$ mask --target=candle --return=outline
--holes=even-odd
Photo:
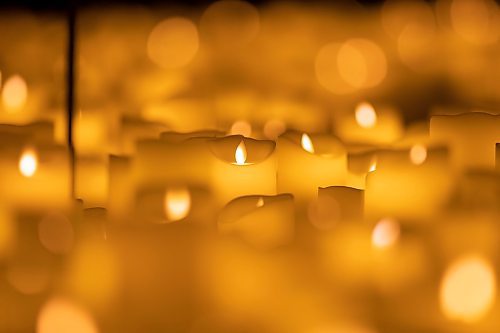
[[[372,104],[366,102],[362,102],[355,107],[354,112],[339,117],[334,124],[335,131],[344,142],[358,144],[386,145],[394,142],[402,136],[403,132],[403,127],[401,118],[396,111],[388,107],[379,107],[375,108]]]
[[[222,206],[234,198],[247,195],[276,195],[276,167],[275,142],[264,140],[256,140],[239,136],[229,136],[224,138],[214,139],[209,142],[210,150],[213,156],[212,161],[212,172],[213,190],[217,203]]]
[[[294,233],[294,215],[293,196],[289,194],[282,194],[274,196],[247,196],[238,198],[228,203],[220,213],[217,224],[220,233],[234,235],[241,238],[246,242],[260,249],[269,249],[288,244],[293,241]]]
[[[455,115],[435,115],[431,117],[430,124],[430,134],[432,139],[441,142],[449,144],[453,166],[461,170],[464,168],[494,168],[495,164],[495,144],[500,141],[500,133],[498,129],[500,126],[500,115],[495,115],[479,112],[472,112]]]
[[[136,220],[141,223],[185,223],[213,227],[215,226],[215,215],[214,204],[209,191],[206,189],[193,187],[177,184],[171,184],[166,186],[158,186],[151,188],[141,189],[136,195],[134,215]]]
[[[449,159],[447,150],[440,148],[425,149],[420,146],[416,152],[414,148],[410,150],[386,151],[377,152],[377,167],[375,171],[368,174],[365,193],[365,207],[367,216],[376,219],[386,216],[392,216],[411,219],[430,217],[434,215],[448,203],[450,199],[453,183],[455,179],[449,168]]]
[[[304,204],[316,198],[318,187],[324,187],[345,184],[347,172],[347,156],[345,148],[340,141],[331,135],[321,134],[309,135],[305,133],[288,132],[279,137],[277,144],[278,164],[277,184],[279,193],[292,193],[300,205]]]
[[[29,210],[53,208],[67,208],[70,204],[70,171],[68,153],[65,147],[54,145],[41,144],[33,145],[21,137],[0,134],[0,137],[9,138],[9,142],[4,142],[0,154],[0,180],[3,185],[0,191],[0,198],[5,204]]]

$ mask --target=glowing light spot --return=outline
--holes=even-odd
[[[165,196],[164,202],[165,212],[167,218],[169,222],[177,221],[181,220],[188,216],[191,208],[191,196],[189,191],[190,190],[184,187],[179,188],[172,188],[167,190]]]
[[[381,248],[387,248],[395,244],[399,238],[400,232],[400,228],[398,223],[392,219],[386,218],[379,221],[374,228],[372,234],[372,243],[374,247]]]
[[[2,95],[2,99],[5,111],[10,112],[15,112],[22,108],[25,104],[27,99],[28,90],[27,85],[25,81],[22,77],[18,75],[14,75],[5,81],[3,88]]]
[[[387,70],[387,63],[385,55],[381,48],[376,44],[371,41],[363,39],[351,39],[342,44],[337,55],[337,65],[341,78],[351,86],[357,89],[362,88],[368,88],[376,86],[385,78]]]
[[[264,199],[261,197],[260,197],[257,202],[256,205],[256,207],[260,207],[264,206]]]
[[[416,165],[420,165],[424,163],[427,157],[427,150],[425,146],[418,144],[416,144],[411,148],[410,153],[410,159],[412,163]]]
[[[46,303],[42,308],[38,316],[37,323],[37,333],[65,333],[69,332],[76,333],[97,333],[98,330],[94,320],[89,313],[75,304],[67,300],[60,298],[53,298]]]
[[[246,137],[250,137],[252,130],[251,124],[245,121],[236,121],[232,126],[230,131],[230,135],[241,135]]]
[[[43,291],[47,288],[49,281],[49,274],[48,270],[44,267],[40,267],[31,265],[23,264],[25,265],[16,264],[8,267],[6,274],[7,281],[15,288],[20,292],[27,295],[37,294]]]
[[[235,159],[236,165],[244,165],[246,162],[247,157],[247,153],[245,145],[243,141],[241,141],[239,145],[237,147],[235,153]]]
[[[260,29],[259,11],[251,4],[245,1],[233,0],[223,0],[214,2],[206,9],[201,18],[200,23],[200,29],[202,36],[207,38],[213,45],[222,48],[229,48],[240,47],[246,45],[256,37]]]
[[[63,254],[67,253],[72,249],[74,241],[74,232],[71,223],[66,216],[59,214],[50,214],[44,218],[39,222],[38,229],[39,238],[42,245],[51,252],[57,254]]]
[[[268,138],[272,140],[275,140],[282,134],[286,131],[286,126],[284,122],[280,120],[270,120],[265,123],[263,131],[264,131],[264,135]]]
[[[484,44],[496,42],[498,39],[498,5],[492,0],[453,0],[451,4],[450,13],[452,26],[456,33],[466,40],[473,43]]]
[[[358,105],[355,110],[355,115],[356,121],[358,125],[364,128],[373,128],[376,124],[377,120],[377,116],[373,106],[369,103],[364,102],[359,104]]]
[[[32,177],[35,173],[37,169],[38,163],[38,159],[35,151],[31,149],[26,149],[22,154],[19,161],[19,169],[22,175],[26,177]]]
[[[147,50],[150,59],[163,68],[168,69],[180,68],[186,65],[193,59],[197,52],[199,47],[199,41],[197,29],[193,22],[185,18],[177,17],[167,19],[157,24],[148,37]]]
[[[326,89],[335,94],[346,94],[354,91],[355,89],[342,78],[339,72],[339,66],[336,60],[338,56],[341,45],[337,43],[330,43],[323,46],[319,51],[315,59],[315,71],[318,82]]]
[[[474,322],[482,318],[490,309],[494,303],[496,291],[496,280],[495,273],[490,263],[481,257],[473,255],[469,255],[458,259],[449,266],[446,271],[441,282],[440,293],[440,301],[441,309],[448,318],[454,320],[460,320],[466,322]]]
[[[303,133],[301,139],[301,145],[304,150],[310,153],[314,153],[314,147],[310,138],[306,133]]]

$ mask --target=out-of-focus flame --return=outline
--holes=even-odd
[[[35,173],[37,169],[38,164],[38,160],[36,152],[32,149],[26,149],[22,154],[19,160],[19,170],[23,176],[28,177],[32,177]]]
[[[237,147],[235,153],[235,164],[238,165],[244,165],[246,162],[247,157],[247,153],[245,145],[243,141],[241,141],[239,145]]]
[[[370,103],[364,102],[363,102],[359,104],[358,105],[355,110],[355,115],[356,121],[358,125],[364,128],[373,128],[375,125],[377,121],[377,116],[375,111],[373,107]]]
[[[410,153],[410,159],[412,163],[416,165],[420,165],[424,163],[427,157],[427,151],[426,147],[420,144],[416,144],[411,148]]]
[[[301,145],[304,150],[310,153],[314,153],[314,147],[310,138],[306,133],[303,133],[301,139]]]
[[[184,219],[189,214],[191,207],[191,196],[189,191],[190,190],[184,187],[179,188],[172,188],[167,190],[165,196],[164,203],[165,213],[167,218],[169,222],[178,221]]]
[[[440,301],[441,309],[446,316],[450,319],[459,320],[466,322],[474,322],[482,318],[490,309],[494,303],[496,292],[496,280],[495,273],[490,263],[480,256],[474,255],[469,255],[458,259],[449,266],[446,271],[441,282],[440,293]]]
[[[373,246],[381,249],[390,247],[396,243],[399,237],[400,233],[400,228],[398,222],[390,218],[386,218],[379,221],[374,228],[372,234],[372,242]]]
[[[257,202],[256,205],[258,207],[263,207],[264,205],[264,199],[261,197],[260,197]]]
[[[65,333],[69,332],[76,333],[97,333],[98,330],[94,320],[89,313],[72,302],[59,298],[53,298],[46,303],[42,308],[38,316],[37,325],[37,333]]]
[[[2,100],[4,108],[8,112],[13,112],[17,111],[22,108],[25,104],[27,99],[28,90],[27,85],[24,79],[19,75],[14,75],[5,81],[3,88],[2,95]]]

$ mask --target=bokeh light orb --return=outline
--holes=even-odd
[[[198,30],[194,23],[188,19],[180,17],[175,17],[159,22],[150,33],[147,43],[147,53],[151,60],[164,69],[175,69],[183,67],[190,63],[197,53],[199,46]]]
[[[24,106],[26,102],[28,93],[28,89],[26,81],[19,75],[14,75],[6,80],[3,86],[2,95],[2,100],[5,111],[10,112],[16,112]]]
[[[498,6],[496,2],[492,0],[452,0],[450,7],[450,14],[451,24],[455,32],[462,37],[466,41],[478,44],[489,44],[498,41],[498,37],[500,25],[500,16]]]
[[[496,276],[492,266],[489,262],[480,256],[474,255],[468,255],[460,258],[453,262],[447,269],[441,281],[440,294],[440,303],[442,312],[450,319],[471,323],[477,321],[483,317],[491,308],[495,300],[496,292]]]
[[[89,313],[82,308],[70,301],[62,298],[52,298],[45,304],[43,306],[38,316],[37,325],[37,333],[97,333],[98,331],[95,321]]]
[[[245,1],[233,0],[217,1],[210,5],[204,12],[200,21],[200,31],[203,37],[212,45],[223,48],[228,48],[244,46],[251,42],[257,35],[260,29],[260,20],[258,10],[251,4]]]

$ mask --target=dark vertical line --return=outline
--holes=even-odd
[[[76,169],[76,156],[73,141],[73,126],[75,102],[75,64],[76,30],[76,6],[74,1],[69,1],[67,21],[68,26],[67,55],[67,141],[70,158],[70,174],[71,172],[70,189],[71,197],[75,198]]]

